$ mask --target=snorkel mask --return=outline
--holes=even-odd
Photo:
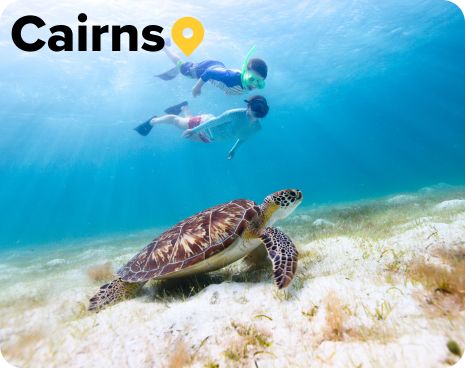
[[[249,51],[244,61],[242,70],[241,75],[241,79],[242,85],[245,89],[249,90],[255,88],[261,89],[265,88],[265,79],[253,71],[247,69],[247,66],[252,56],[255,51],[255,45]]]

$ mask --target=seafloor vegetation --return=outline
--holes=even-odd
[[[269,264],[263,253],[257,252],[246,259],[217,272],[183,280],[149,283],[137,298],[120,303],[97,314],[86,312],[88,299],[102,283],[112,278],[114,270],[142,247],[152,236],[146,233],[124,237],[87,240],[53,247],[29,249],[2,256],[0,280],[2,295],[0,302],[0,346],[6,359],[19,367],[74,367],[85,366],[114,367],[251,367],[330,367],[418,367],[447,367],[459,360],[465,343],[465,188],[438,186],[412,193],[357,203],[303,208],[279,225],[294,239],[300,253],[298,272],[289,290],[279,292],[273,285]]]

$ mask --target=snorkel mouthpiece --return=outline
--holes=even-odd
[[[242,83],[245,88],[250,89],[257,88],[262,90],[265,86],[265,80],[260,76],[252,71],[248,70],[242,75]]]

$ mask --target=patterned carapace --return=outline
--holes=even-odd
[[[208,258],[224,250],[242,235],[248,223],[259,220],[261,216],[261,209],[255,202],[248,200],[236,200],[207,209],[182,221],[155,239],[117,272],[123,281],[140,282],[181,270]]]

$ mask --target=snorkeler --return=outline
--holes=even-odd
[[[193,97],[200,96],[203,85],[208,82],[221,89],[228,95],[240,95],[256,88],[260,89],[264,88],[268,70],[266,63],[262,59],[256,58],[251,58],[254,51],[255,47],[250,50],[244,62],[242,70],[227,69],[222,62],[213,60],[206,60],[198,63],[186,62],[182,61],[180,57],[174,53],[168,48],[171,44],[170,39],[166,39],[165,44],[164,51],[170,59],[176,66],[168,71],[156,76],[164,80],[170,80],[176,77],[180,73],[187,77],[198,80],[192,90]]]
[[[247,107],[228,110],[217,117],[210,114],[205,114],[193,116],[189,113],[187,101],[165,110],[172,113],[158,117],[154,117],[142,124],[134,128],[138,133],[144,136],[148,135],[154,126],[161,124],[166,124],[173,125],[184,131],[183,136],[192,140],[207,143],[235,139],[235,143],[229,152],[227,158],[232,159],[238,147],[244,143],[249,137],[257,132],[262,128],[259,119],[263,118],[268,114],[269,108],[265,97],[257,95],[245,100]]]

